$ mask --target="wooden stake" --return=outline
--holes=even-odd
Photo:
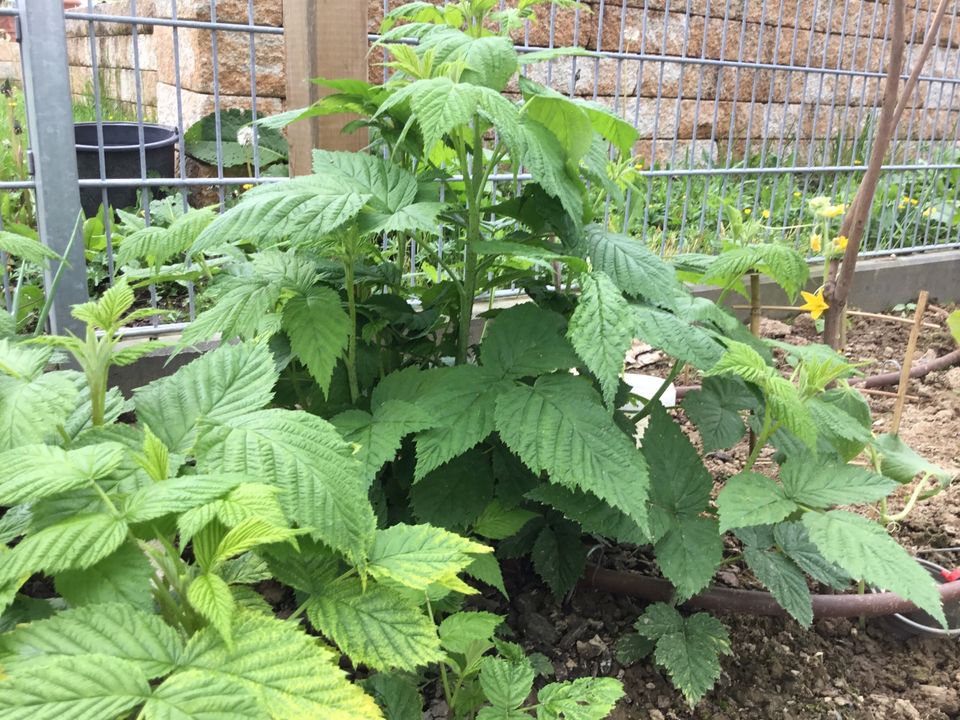
[[[331,91],[309,81],[317,76],[331,79],[348,78],[366,80],[368,65],[367,15],[369,3],[359,0],[283,0],[286,90],[286,99],[288,110],[308,106]],[[342,114],[296,122],[287,129],[291,175],[309,174],[312,170],[312,149],[319,148],[334,150],[360,150],[369,142],[365,130],[346,135],[339,131],[351,118]]]
[[[904,358],[897,392],[897,396],[891,428],[892,434],[898,434],[907,393],[907,389],[910,377],[910,372],[922,323],[923,316],[928,300],[928,294],[927,290],[922,290],[918,298],[914,319],[914,323],[909,337],[908,344]]]

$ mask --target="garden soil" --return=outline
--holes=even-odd
[[[616,720],[670,720],[682,718],[749,719],[934,720],[960,717],[960,640],[903,637],[885,620],[822,620],[807,632],[791,619],[722,616],[730,632],[733,655],[723,658],[720,682],[694,710],[689,707],[661,671],[648,660],[629,667],[619,666],[614,649],[617,639],[629,632],[644,604],[581,587],[562,600],[553,599],[534,579],[528,566],[507,567],[507,581],[512,589],[510,605],[492,597],[477,599],[487,609],[507,613],[510,627],[518,629],[518,639],[532,652],[542,652],[552,663],[558,680],[593,675],[609,675],[623,680],[628,695],[612,716]],[[946,467],[960,469],[960,367],[910,382],[910,395],[901,426],[901,437],[926,457]],[[894,534],[912,552],[960,545],[960,482],[917,508]],[[910,325],[858,319],[849,330],[847,353],[868,375],[898,369],[906,347]],[[590,559],[606,567],[656,573],[649,559],[639,552],[615,547],[596,547]],[[814,341],[815,331],[806,316],[792,325],[766,320],[763,332],[797,344]],[[747,453],[743,446],[730,452],[709,454],[706,463],[718,481],[737,472]],[[923,330],[916,359],[948,352],[955,346],[947,331]],[[877,432],[889,431],[894,399],[870,396]],[[732,587],[757,588],[746,571],[733,566],[720,572],[719,582]],[[943,324],[947,313],[934,307],[927,314],[927,321]],[[942,562],[960,566],[960,554],[937,556]],[[663,371],[666,367],[652,362],[644,371]],[[899,509],[902,499],[892,501],[892,509]],[[685,424],[696,442],[696,430]]]

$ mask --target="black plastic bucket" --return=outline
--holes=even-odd
[[[102,122],[105,178],[112,179],[141,178],[140,136],[138,124],[122,122]],[[145,158],[145,171],[148,178],[175,178],[175,148],[178,138],[177,130],[173,127],[151,124],[143,124],[143,146]],[[74,124],[79,179],[100,179],[98,126],[95,122]],[[108,188],[108,203],[114,209],[136,206],[139,186],[133,183],[129,186]],[[102,202],[102,189],[93,187],[85,187],[80,190],[82,208],[87,218],[96,215]]]

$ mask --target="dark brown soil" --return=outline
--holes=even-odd
[[[960,717],[960,640],[903,637],[884,619],[867,621],[823,620],[806,632],[794,620],[729,616],[721,618],[730,630],[733,654],[723,660],[723,674],[716,688],[694,709],[690,709],[662,672],[648,660],[628,668],[618,666],[613,645],[631,626],[644,607],[640,603],[580,587],[562,603],[552,598],[526,573],[518,573],[523,577],[509,607],[509,622],[529,649],[544,653],[553,663],[559,679],[591,675],[611,675],[624,681],[628,697],[613,714],[613,719],[738,718],[935,720]],[[949,468],[960,468],[960,367],[913,381],[900,432],[903,439],[930,460]],[[960,482],[920,506],[893,533],[912,552],[960,545]],[[909,325],[857,319],[849,330],[847,352],[869,375],[898,368],[906,348]],[[708,456],[707,465],[719,480],[736,473],[745,456],[744,447]],[[930,353],[937,356],[955,347],[947,331],[923,331],[915,361]],[[791,326],[765,322],[767,333],[786,333],[786,341],[801,343],[813,341],[816,335],[807,317]],[[894,399],[870,395],[877,433],[890,430]],[[732,568],[721,573],[720,582],[741,587],[753,586],[747,572]],[[925,319],[942,324],[946,313],[931,309]],[[959,554],[938,556],[942,562],[960,562]],[[663,374],[659,362],[644,369]],[[645,559],[636,558],[634,567],[642,572]]]

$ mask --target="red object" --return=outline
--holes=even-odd
[[[960,581],[960,568],[950,570],[941,570],[941,575],[947,582],[951,582]]]

